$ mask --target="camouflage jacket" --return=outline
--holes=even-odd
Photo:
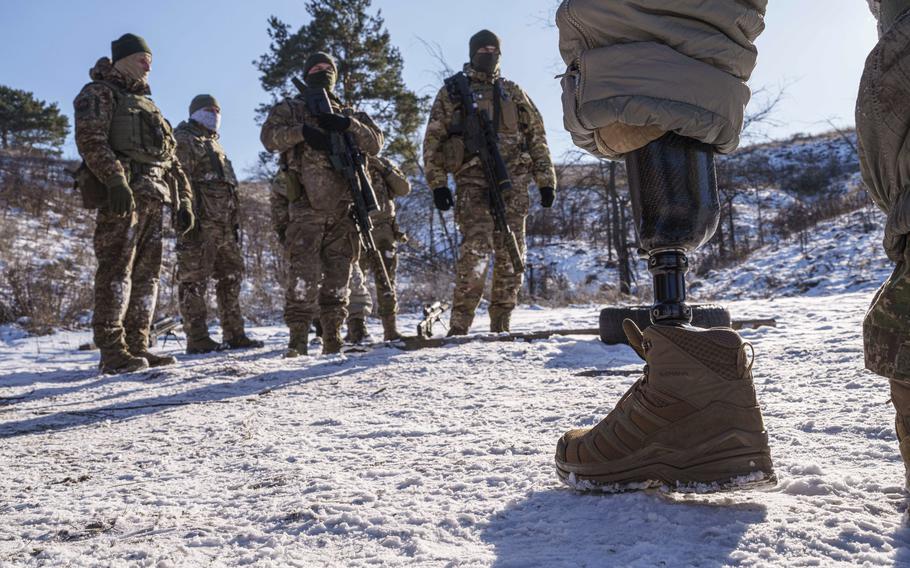
[[[383,157],[370,157],[369,164],[369,173],[381,210],[375,215],[374,222],[390,222],[394,219],[396,211],[394,198],[406,195],[410,192],[410,186],[405,175],[395,164]]]
[[[192,193],[189,183],[176,157],[176,142],[169,124],[148,96],[150,92],[147,84],[129,81],[113,67],[110,60],[105,57],[100,59],[90,71],[91,82],[85,85],[74,101],[75,117],[75,138],[78,150],[89,169],[104,185],[109,187],[122,181],[128,183],[135,194],[151,196],[170,204],[175,197],[183,207],[191,207]],[[161,158],[153,163],[139,163],[113,149],[112,140],[118,98],[123,96],[140,97],[145,105],[152,109],[156,140],[160,143]]]
[[[217,133],[209,130],[193,120],[189,120],[180,123],[175,130],[175,137],[177,141],[177,155],[181,165],[190,181],[195,198],[195,211],[198,219],[236,224],[235,218],[238,206],[236,189],[238,184],[234,170],[230,161],[226,156]]]
[[[518,85],[499,76],[480,73],[466,63],[464,70],[477,97],[479,107],[494,117],[494,95],[497,83],[501,84],[500,118],[498,128],[501,151],[512,175],[531,174],[539,187],[556,187],[556,178],[546,138],[543,120],[536,106]],[[463,120],[461,105],[450,97],[447,88],[443,87],[438,93],[432,108],[425,135],[423,151],[426,179],[431,188],[444,186],[447,182],[447,174],[482,176],[478,158],[465,155],[462,137],[457,133]]]
[[[267,151],[280,153],[290,172],[296,173],[301,183],[308,206],[319,211],[334,210],[340,203],[351,201],[350,190],[343,177],[333,169],[327,153],[309,147],[304,140],[302,125],[318,128],[317,118],[307,107],[306,103],[301,97],[287,98],[271,109],[261,131],[261,140]],[[352,118],[349,131],[362,151],[370,155],[377,155],[383,144],[383,134],[367,114],[342,106],[336,97],[331,97],[334,111]]]

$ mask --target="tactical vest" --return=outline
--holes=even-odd
[[[165,165],[172,158],[175,144],[171,127],[152,100],[145,95],[131,93],[112,83],[105,81],[97,81],[111,88],[115,99],[114,111],[109,132],[109,144],[116,154],[137,163],[153,166]]]
[[[208,166],[207,170],[201,178],[190,179],[194,183],[223,183],[236,187],[238,182],[230,160],[226,156],[221,145],[217,142],[216,137],[203,127],[193,121],[188,121],[178,125],[177,132],[188,132],[204,150]],[[198,175],[198,172],[187,172],[188,175]]]
[[[520,130],[518,106],[511,93],[506,89],[502,78],[497,78],[491,83],[485,83],[469,82],[480,110],[487,112],[491,119],[497,132],[506,135],[517,135]],[[464,122],[464,110],[462,109],[454,116],[453,130],[458,130]],[[450,100],[460,105],[460,101],[456,95],[450,92]]]

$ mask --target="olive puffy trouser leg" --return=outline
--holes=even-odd
[[[352,264],[358,258],[359,244],[354,226],[346,206],[330,212],[316,211],[307,207],[299,207],[292,210],[292,218],[287,230],[288,275],[286,285],[285,321],[290,329],[298,329],[317,319],[322,322],[324,338],[340,341],[340,328],[346,317],[349,291],[348,286]]]
[[[120,217],[104,209],[98,211],[94,241],[94,248],[98,264],[94,286],[94,310],[92,323],[95,342],[104,357],[105,352],[118,352],[130,348],[138,352],[148,349],[149,330],[156,305],[162,254],[162,201],[140,194],[136,198],[136,208],[131,214]]]

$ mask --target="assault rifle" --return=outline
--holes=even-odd
[[[446,87],[451,97],[460,103],[464,113],[464,143],[467,154],[479,157],[488,182],[489,203],[495,231],[501,234],[507,248],[513,269],[517,273],[523,273],[525,268],[520,249],[515,234],[508,225],[503,193],[513,189],[509,172],[498,146],[498,134],[489,115],[485,109],[480,109],[467,77],[464,73],[459,73],[445,80]]]
[[[442,315],[449,309],[448,305],[439,301],[437,301],[432,304],[424,307],[423,310],[424,319],[417,325],[417,335],[418,339],[429,339],[433,337],[433,325],[438,322],[441,322]]]
[[[367,157],[358,147],[352,134],[345,132],[327,132],[331,142],[329,157],[332,166],[345,180],[350,190],[354,205],[351,213],[362,247],[370,257],[387,290],[392,291],[392,286],[382,254],[376,246],[372,232],[373,224],[370,215],[380,209],[367,169]],[[317,116],[322,113],[334,114],[328,92],[324,89],[307,88],[298,78],[292,78],[293,83],[303,97],[310,112]]]

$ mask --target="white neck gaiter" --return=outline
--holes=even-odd
[[[189,117],[211,131],[216,132],[219,130],[221,118],[220,114],[207,109],[199,109]]]

